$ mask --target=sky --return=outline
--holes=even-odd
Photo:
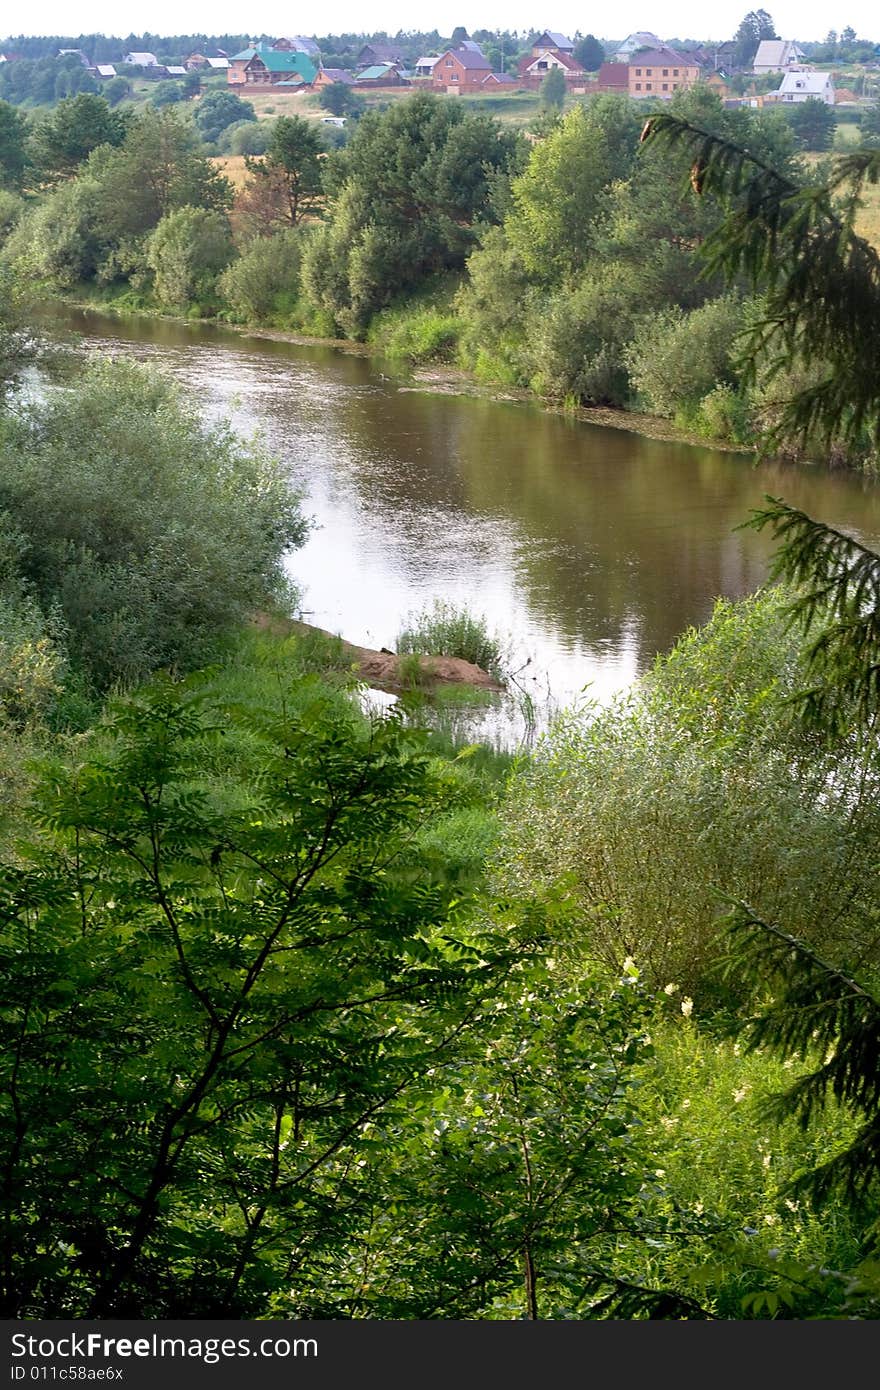
[[[747,11],[764,7],[772,15],[779,37],[820,42],[832,27],[840,30],[850,24],[859,36],[880,41],[880,10],[876,0],[842,0],[841,5],[813,0],[756,0],[717,0],[709,6],[702,0],[620,0],[613,6],[613,29],[607,29],[607,11],[597,15],[579,0],[540,0],[417,0],[324,0],[320,6],[292,6],[288,0],[260,0],[244,4],[239,0],[71,0],[31,0],[22,8],[4,5],[0,15],[0,29],[6,36],[100,32],[124,37],[127,33],[242,33],[250,30],[276,35],[355,32],[433,30],[446,36],[460,23],[470,30],[482,28],[526,31],[546,24],[554,30],[571,35],[576,29],[603,39],[622,39],[632,30],[647,29],[664,38],[730,39]]]

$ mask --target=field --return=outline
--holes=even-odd
[[[245,164],[245,157],[241,155],[230,155],[226,156],[214,157],[209,162],[232,183],[236,190],[243,188],[247,178],[247,170]]]

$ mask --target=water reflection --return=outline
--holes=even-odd
[[[754,468],[749,457],[641,438],[631,432],[588,425],[527,405],[413,391],[382,375],[366,357],[321,347],[300,347],[200,326],[158,321],[129,321],[72,313],[65,320],[84,336],[86,350],[158,361],[189,388],[206,415],[227,417],[244,433],[258,431],[284,462],[317,525],[305,547],[290,557],[290,572],[304,590],[304,617],[357,643],[392,647],[407,614],[438,597],[467,604],[508,637],[527,692],[547,707],[575,699],[586,685],[601,700],[631,681],[688,626],[706,620],[716,595],[739,596],[755,589],[766,576],[769,542],[752,531],[735,530],[769,492],[871,542],[880,538],[880,493],[862,480],[775,462]]]

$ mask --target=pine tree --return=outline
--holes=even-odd
[[[732,278],[745,276],[765,295],[766,312],[746,335],[744,358],[768,357],[775,372],[797,363],[816,371],[816,380],[785,403],[779,428],[766,441],[771,450],[780,429],[808,436],[880,445],[880,255],[853,228],[863,187],[880,179],[880,150],[859,150],[835,160],[825,184],[799,184],[735,145],[670,114],[650,117],[641,137],[690,154],[690,182],[697,195],[710,193],[727,201],[728,214],[703,248],[710,267]],[[858,1200],[880,1180],[880,998],[845,967],[822,959],[793,934],[739,902],[730,915],[737,969],[746,969],[755,982],[772,978],[774,997],[741,1030],[750,1046],[819,1061],[775,1102],[780,1113],[795,1113],[804,1125],[832,1097],[854,1110],[861,1128],[846,1149],[801,1179],[818,1200],[836,1191]],[[812,685],[802,695],[804,718],[828,740],[873,737],[880,718],[880,554],[773,497],[747,524],[769,528],[778,542],[772,574],[796,585],[789,618],[803,630]]]

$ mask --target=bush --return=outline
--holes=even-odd
[[[247,246],[242,255],[228,266],[217,282],[217,290],[229,305],[235,319],[245,322],[284,321],[295,303],[298,294],[302,244],[302,233],[297,229],[287,229],[272,236],[258,237]]]
[[[638,306],[638,288],[626,267],[610,264],[597,271],[574,289],[566,288],[546,297],[544,311],[536,323],[530,344],[534,371],[531,384],[539,393],[558,398],[569,396],[590,404],[624,405],[630,392],[626,363],[625,346],[631,333]]]
[[[503,643],[486,629],[485,618],[473,616],[467,608],[457,608],[452,604],[436,598],[430,609],[408,616],[408,625],[397,636],[396,649],[399,654],[443,655],[463,659],[499,677],[504,659]]]
[[[688,633],[637,688],[607,709],[564,715],[513,785],[505,813],[506,839],[498,870],[503,891],[526,892],[536,887],[567,903],[573,920],[568,943],[577,959],[601,957],[617,970],[632,955],[651,986],[673,981],[702,1005],[729,1001],[740,989],[735,980],[721,981],[717,969],[727,940],[718,923],[731,898],[746,900],[769,921],[797,922],[799,934],[833,959],[867,951],[876,955],[875,915],[880,909],[880,885],[871,866],[880,829],[880,758],[868,739],[832,750],[803,732],[789,698],[807,682],[784,613],[785,595],[774,590],[739,604],[720,602],[708,626]],[[865,887],[856,901],[849,887],[855,880]]]
[[[281,467],[243,444],[223,426],[206,427],[173,386],[152,373],[128,363],[99,363],[88,368],[81,382],[7,418],[0,439],[0,493],[12,528],[25,539],[18,570],[45,614],[57,609],[68,633],[69,660],[102,689],[117,681],[132,682],[161,667],[191,667],[205,660],[218,636],[257,608],[287,596],[283,564],[285,550],[302,542],[306,529],[297,500]]]
[[[690,412],[718,385],[736,386],[737,374],[733,362],[735,337],[743,326],[743,306],[738,297],[729,295],[709,302],[686,314],[674,308],[641,321],[625,354],[633,385],[648,410],[663,416],[675,416],[678,411]]]
[[[154,274],[156,297],[162,305],[171,308],[181,307],[212,293],[216,277],[231,261],[234,251],[228,220],[223,213],[202,208],[184,207],[165,214],[148,240],[146,262]]]

